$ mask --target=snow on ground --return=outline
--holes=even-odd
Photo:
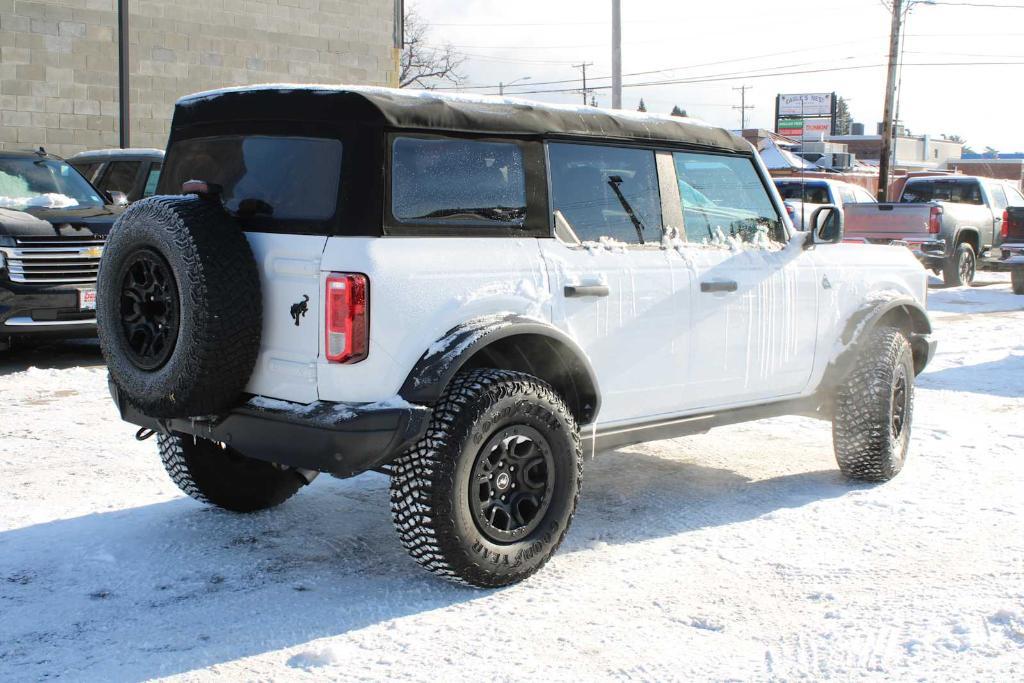
[[[987,286],[930,292],[939,354],[919,383],[910,460],[901,476],[885,485],[847,484],[834,466],[828,424],[792,417],[714,430],[706,435],[616,450],[588,463],[579,513],[563,548],[546,569],[526,583],[503,590],[481,591],[454,587],[431,578],[405,556],[390,525],[385,477],[373,474],[342,482],[325,477],[277,510],[243,517],[208,508],[183,497],[164,475],[151,442],[135,443],[132,428],[117,421],[95,344],[65,344],[0,358],[0,680],[136,680],[156,677],[303,680],[322,679],[488,679],[845,679],[1022,680],[1024,671],[1024,298],[1011,295],[1005,276],[983,274]]]

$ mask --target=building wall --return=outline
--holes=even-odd
[[[131,145],[164,148],[175,99],[188,93],[225,86],[272,82],[320,82],[389,85],[397,81],[394,44],[395,0],[130,0]],[[0,0],[0,149],[45,148],[64,156],[86,149],[118,146],[118,69],[116,0]]]

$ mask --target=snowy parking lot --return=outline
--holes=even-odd
[[[932,289],[929,304],[939,345],[937,358],[919,380],[909,461],[901,476],[884,485],[850,484],[835,469],[828,423],[792,417],[714,430],[705,435],[620,449],[587,462],[581,505],[565,545],[546,568],[526,583],[493,592],[458,588],[428,576],[405,555],[391,526],[385,477],[374,473],[344,482],[325,477],[277,510],[244,517],[205,507],[183,496],[166,477],[151,441],[135,442],[134,428],[118,420],[106,391],[106,374],[95,342],[66,343],[0,357],[0,680],[137,680],[157,677],[255,679],[571,679],[769,679],[818,678],[1022,680],[1024,668],[1024,297],[1011,295],[1007,276],[985,273],[976,288]]]

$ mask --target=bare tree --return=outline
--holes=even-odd
[[[399,81],[399,87],[416,87],[431,89],[441,82],[447,82],[457,85],[465,78],[458,70],[466,59],[454,50],[452,45],[432,46],[429,42],[430,27],[419,15],[414,8],[408,7],[404,18],[405,38],[401,58]]]

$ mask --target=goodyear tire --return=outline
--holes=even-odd
[[[877,482],[892,479],[900,472],[905,462],[911,431],[914,385],[914,366],[910,343],[899,328],[881,327],[872,331],[861,350],[856,363],[836,397],[836,408],[833,420],[833,437],[836,459],[842,473],[852,479]]]
[[[246,237],[218,205],[190,196],[165,196],[146,199],[132,204],[114,225],[102,257],[97,286],[97,324],[102,350],[114,383],[131,404],[150,417],[177,418],[222,413],[234,405],[252,373],[260,345],[262,301],[257,267]]]
[[[570,525],[578,502],[582,478],[582,451],[577,424],[563,401],[549,385],[530,375],[503,370],[477,369],[457,374],[435,407],[433,419],[424,438],[393,464],[391,491],[392,516],[402,542],[414,559],[427,570],[453,582],[479,587],[497,587],[521,581],[541,568],[559,547]]]
[[[231,511],[243,513],[253,512],[277,506],[287,500],[306,484],[306,480],[295,470],[280,468],[270,463],[246,457],[235,450],[204,439],[158,435],[158,445],[162,463],[173,482],[185,493],[200,502],[211,504]]]

